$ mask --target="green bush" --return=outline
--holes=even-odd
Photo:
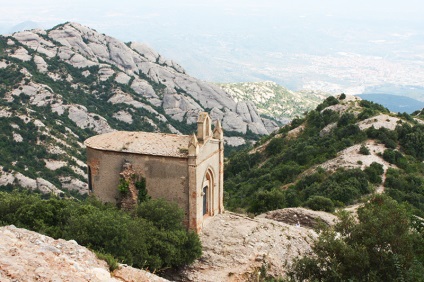
[[[170,203],[163,199],[153,199],[139,205],[137,209],[137,215],[141,218],[143,218],[153,223],[156,227],[160,229],[175,230],[184,229],[183,223],[184,217],[184,213],[182,209],[179,209],[176,203]]]
[[[256,193],[255,198],[248,211],[257,214],[272,210],[280,209],[285,207],[285,201],[284,192],[277,188],[270,191],[263,191]]]
[[[311,196],[303,205],[313,210],[317,211],[334,212],[335,209],[334,204],[331,199],[321,196]]]
[[[361,145],[360,150],[359,148],[359,153],[365,155],[370,155],[370,151],[369,150],[365,145]]]
[[[326,108],[332,105],[334,105],[339,104],[339,103],[338,99],[333,96],[330,96],[324,100],[324,102],[317,106],[316,111],[320,112],[321,111]]]
[[[119,263],[118,262],[112,255],[108,254],[104,254],[99,252],[95,252],[98,259],[105,260],[108,265],[111,272],[118,268],[119,267]]]
[[[413,227],[410,220],[410,216],[406,208],[387,196],[383,195],[376,195],[362,208],[358,209],[358,224],[349,213],[340,214],[340,221],[334,226],[323,230],[314,244],[312,248],[315,255],[308,255],[296,261],[289,273],[289,281],[421,281],[424,276],[424,242],[423,233]]]
[[[369,181],[374,184],[379,184],[382,182],[382,178],[381,176],[384,172],[383,166],[381,164],[374,162],[370,165],[370,166],[365,168],[364,171],[367,174],[368,178]]]
[[[40,195],[16,192],[10,193],[0,192],[0,223],[5,224],[11,224],[39,232],[55,238],[62,238],[67,240],[74,239],[80,244],[90,248],[99,253],[112,256],[117,260],[127,264],[142,268],[146,267],[152,270],[173,267],[179,267],[191,263],[201,255],[201,245],[197,234],[187,231],[182,224],[183,212],[173,204],[169,204],[162,200],[145,202],[140,209],[140,214],[145,218],[132,215],[122,211],[111,205],[106,205],[91,199],[79,202],[54,198],[43,200]]]

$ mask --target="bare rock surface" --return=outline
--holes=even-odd
[[[376,129],[382,128],[386,128],[390,130],[394,130],[401,120],[397,117],[393,117],[386,114],[380,114],[380,115],[366,119],[358,123],[358,125],[361,130],[365,130],[371,127],[373,127]]]
[[[230,146],[240,146],[246,144],[246,140],[240,137],[224,137],[224,143]]]
[[[28,54],[28,52],[25,48],[21,47],[15,51],[13,55],[12,53],[10,56],[18,59],[24,61],[30,61],[32,57]]]
[[[309,228],[315,228],[319,226],[319,224],[323,223],[327,225],[333,225],[337,221],[337,217],[329,213],[324,212],[320,211],[315,211],[303,208],[286,208],[284,209],[276,210],[265,213],[258,216],[258,217],[270,219],[296,226],[301,226]]]
[[[361,144],[357,144],[347,148],[338,153],[338,156],[319,165],[321,167],[325,169],[334,171],[340,168],[349,168],[347,169],[359,168],[363,169],[369,166],[374,162],[380,163],[385,171],[390,167],[394,168],[395,166],[389,163],[382,158],[382,154],[383,154],[386,148],[384,144],[379,143],[374,140],[367,140],[362,144],[370,151],[370,155],[364,155],[359,152]]]
[[[85,281],[100,281],[104,282],[123,281],[127,282],[144,281],[165,282],[166,280],[145,271],[125,266],[111,274],[105,261],[97,259],[95,254],[86,248],[78,245],[74,240],[67,241],[62,239],[56,239],[34,232],[12,226],[0,227],[0,281],[4,282],[21,281],[70,281],[74,282]]]
[[[181,281],[250,281],[261,267],[267,267],[267,274],[277,277],[284,276],[287,269],[291,264],[294,258],[311,252],[310,244],[316,233],[311,229],[295,226],[261,217],[251,218],[241,215],[227,212],[207,219],[204,223],[203,230],[200,236],[203,247],[203,256],[192,265],[185,268],[177,279]]]

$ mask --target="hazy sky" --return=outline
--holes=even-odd
[[[329,61],[326,56],[339,56],[352,53],[368,56],[374,56],[397,62],[402,59],[402,67],[377,62],[371,67],[382,74],[378,81],[372,84],[395,83],[385,75],[388,69],[406,73],[418,73],[424,75],[424,2],[420,0],[181,0],[68,0],[3,0],[0,6],[0,33],[9,33],[14,26],[27,21],[35,22],[38,26],[46,29],[68,21],[81,23],[125,42],[134,41],[147,43],[163,55],[178,62],[191,74],[199,78],[212,81],[248,81],[271,79],[286,86],[300,87],[310,80],[328,81],[328,76],[339,78],[345,76],[344,69],[356,70],[349,79],[350,85],[370,85],[368,78],[354,76],[365,72],[361,67],[368,62],[360,63],[352,59]],[[34,28],[33,22],[19,28]],[[415,85],[419,78],[404,83]],[[337,71],[329,70],[322,69],[341,66]],[[312,68],[312,75],[305,71],[305,67]],[[286,72],[276,75],[280,70],[286,68]],[[318,69],[316,59],[322,64]],[[402,74],[405,80],[410,76]],[[420,66],[411,69],[414,64]]]
[[[165,24],[183,15],[182,21],[188,17],[195,17],[204,16],[201,20],[213,22],[213,18],[207,16],[211,13],[232,16],[238,19],[243,15],[247,21],[249,16],[272,17],[279,16],[306,17],[310,16],[335,17],[354,19],[374,18],[381,19],[422,21],[424,10],[424,2],[420,0],[315,0],[232,0],[168,0],[164,1],[128,0],[124,1],[86,0],[59,1],[46,0],[15,0],[11,1],[2,1],[0,8],[1,19],[0,24],[4,26],[12,26],[25,21],[33,21],[39,23],[44,27],[49,27],[67,21],[74,21],[93,26],[107,29],[111,26],[125,26],[141,24],[151,20],[160,21]]]

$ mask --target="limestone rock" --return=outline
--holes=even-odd
[[[0,61],[0,69],[3,69],[7,67],[9,65],[5,62],[7,61],[1,60]]]
[[[34,62],[36,65],[39,72],[43,73],[47,72],[48,65],[47,64],[41,56],[35,55],[34,58]]]
[[[99,78],[101,81],[105,81],[115,73],[110,67],[106,65],[101,67],[98,74],[99,74]]]
[[[18,143],[22,142],[23,141],[23,137],[18,133],[13,132],[13,140]]]
[[[88,194],[88,185],[86,182],[82,182],[81,180],[70,177],[60,177],[59,179],[62,185],[62,188],[72,191],[72,190],[77,191],[81,194]]]
[[[113,114],[113,117],[118,120],[128,123],[128,124],[132,124],[133,120],[132,115],[129,113],[125,111],[120,111],[118,112]]]
[[[225,132],[226,131],[235,131],[240,132],[244,134],[247,132],[247,124],[243,121],[241,117],[234,112],[227,110],[225,110],[224,115],[222,122],[222,126]]]
[[[279,129],[280,128],[276,122],[272,120],[268,119],[262,118],[262,122],[263,122],[265,129],[266,127],[267,132],[269,132],[271,133]]]
[[[380,115],[366,119],[357,123],[357,124],[361,130],[365,130],[371,127],[373,127],[376,129],[382,128],[386,128],[390,130],[395,130],[396,126],[397,126],[399,121],[401,119],[397,117],[393,117],[386,114],[380,114]]]
[[[121,84],[128,84],[129,80],[130,82],[131,77],[124,73],[123,72],[119,72],[115,78],[115,81]]]
[[[32,190],[38,190],[43,193],[48,194],[52,193],[57,195],[63,192],[48,181],[42,178],[33,179],[26,176],[18,172],[11,171],[7,172],[3,171],[0,177],[0,186],[5,186],[9,184],[13,184],[16,183],[22,187]]]
[[[29,61],[33,58],[28,54],[28,52],[25,48],[21,47],[20,47],[12,54],[10,56],[18,59],[24,61]]]
[[[114,130],[112,129],[104,118],[96,114],[90,113],[87,110],[84,106],[76,106],[72,105],[67,107],[69,112],[69,118],[74,121],[76,125],[83,129],[85,128],[89,128],[100,134],[110,132]]]
[[[147,45],[143,43],[139,43],[135,42],[136,43],[131,43],[130,47],[140,54],[141,55],[148,61],[154,63],[156,62],[159,56],[159,55],[155,50],[151,48]]]
[[[154,105],[155,106],[161,106],[162,102],[160,98],[155,92],[153,88],[147,81],[140,79],[137,78],[132,82],[131,87],[136,93],[148,99],[148,101]]]
[[[30,31],[21,31],[23,32],[18,32],[13,34],[13,37],[20,42],[32,49],[43,54],[44,54],[50,58],[54,57],[55,56],[57,51],[57,47],[51,42],[46,40],[38,35],[36,32]]]
[[[287,270],[292,264],[294,258],[311,252],[311,242],[317,235],[313,230],[302,227],[298,227],[269,219],[258,217],[252,219],[242,215],[227,212],[222,214],[206,219],[200,237],[203,248],[202,257],[189,266],[184,268],[179,274],[178,281],[256,281],[254,276],[261,267],[267,267],[267,274],[276,277],[284,276]]]
[[[126,282],[165,282],[170,281],[153,274],[146,271],[141,270],[133,268],[128,266],[122,265],[119,269],[115,270],[112,274],[114,277]]]
[[[163,115],[158,112],[152,107],[151,106],[136,100],[130,95],[126,93],[120,92],[122,91],[118,91],[107,101],[113,104],[122,103],[134,106],[136,108],[142,108],[155,115],[159,120],[163,121],[167,121],[167,120]]]
[[[242,145],[246,144],[246,140],[240,137],[228,137],[224,136],[224,142],[229,146],[237,147]]]
[[[23,229],[10,226],[0,227],[0,281],[8,282],[17,281],[73,281],[77,282],[90,281],[107,282],[122,281],[127,282],[144,281],[163,282],[168,281],[148,272],[130,267],[125,266],[111,274],[105,261],[99,260],[94,253],[84,247],[80,246],[73,240],[68,241],[61,239],[56,239]]]
[[[296,225],[307,228],[316,228],[322,223],[328,225],[334,225],[338,220],[338,218],[332,214],[320,211],[315,211],[303,208],[286,208],[284,209],[276,210],[268,212],[264,214],[257,216],[260,217],[270,219],[296,226]]]
[[[186,74],[185,70],[175,62],[165,58],[143,43],[124,44],[118,40],[77,23],[66,23],[48,31],[36,30],[13,33],[13,39],[24,45],[15,51],[25,60],[33,59],[28,53],[28,49],[35,51],[33,58],[39,71],[46,74],[55,81],[65,80],[71,83],[71,87],[98,97],[104,97],[104,90],[109,91],[102,82],[112,78],[119,84],[111,90],[113,94],[108,101],[113,104],[124,103],[130,107],[142,108],[157,118],[149,117],[155,128],[163,128],[159,123],[165,123],[172,132],[180,132],[170,124],[168,118],[188,124],[194,124],[200,111],[208,111],[213,118],[220,120],[224,130],[245,133],[250,131],[256,134],[268,134],[277,128],[273,121],[261,118],[252,102],[241,101],[237,103],[231,96],[217,85],[198,80]],[[59,94],[41,85],[31,82],[27,85],[22,85],[22,90],[18,88],[5,95],[8,101],[22,93],[31,96],[30,103],[39,107],[51,105],[53,111],[61,115],[67,112],[70,119],[81,128],[89,128],[98,133],[113,131],[106,120],[99,115],[90,112],[82,105],[66,105]],[[54,57],[76,68],[83,68],[80,73],[87,78],[87,84],[76,75],[65,69],[48,72],[49,60]],[[115,118],[131,122],[130,115],[121,113],[115,113]],[[23,69],[27,78],[32,77],[28,70]],[[133,91],[128,90],[128,85]],[[238,141],[232,144],[242,143]]]

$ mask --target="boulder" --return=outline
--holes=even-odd
[[[79,245],[73,240],[68,241],[61,239],[56,239],[31,231],[10,225],[8,226],[0,227],[0,280],[5,282],[20,281],[70,281],[81,282],[85,281],[102,282],[126,282],[141,281],[164,282],[168,281],[146,271],[126,266],[122,266],[111,274],[106,263],[106,262],[98,259],[94,253],[88,249]]]
[[[320,224],[324,224],[328,226],[336,223],[338,219],[335,215],[328,213],[320,211],[315,211],[303,208],[287,208],[283,209],[270,211],[257,217],[271,219],[277,221],[286,223],[292,225],[299,226],[307,228],[317,228]]]

